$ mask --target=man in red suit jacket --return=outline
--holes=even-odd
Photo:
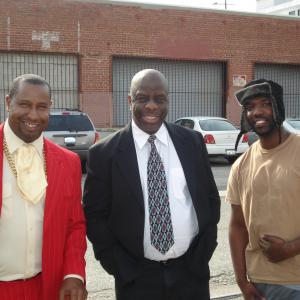
[[[84,256],[86,249],[85,222],[81,204],[81,174],[80,161],[77,155],[56,145],[42,137],[42,131],[47,127],[51,102],[51,90],[49,84],[42,78],[36,75],[28,74],[19,77],[14,80],[9,94],[6,98],[6,103],[9,114],[7,121],[0,125],[0,274],[0,300],[62,300],[66,299],[75,300],[83,300],[87,298],[87,292],[85,288],[85,263]],[[42,175],[36,176],[28,190],[28,184],[31,170],[39,170]],[[35,156],[30,164],[27,150],[30,146]],[[22,159],[24,164],[28,163],[26,176],[22,175]],[[21,149],[25,149],[25,154],[21,155]],[[35,193],[39,188],[41,193]]]

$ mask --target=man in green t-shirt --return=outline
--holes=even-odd
[[[229,230],[229,237],[233,264],[237,282],[246,300],[264,299],[271,300],[300,300],[300,219],[299,215],[300,205],[299,197],[300,193],[300,137],[287,131],[282,125],[285,118],[282,87],[273,81],[260,79],[248,83],[245,88],[236,93],[236,98],[242,106],[241,129],[241,135],[250,130],[254,130],[260,139],[253,144],[245,154],[240,157],[232,167],[228,183],[226,201],[230,203],[232,208]]]

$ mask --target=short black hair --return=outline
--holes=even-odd
[[[14,79],[10,87],[9,93],[8,94],[10,98],[14,98],[18,91],[21,84],[22,83],[26,83],[30,84],[37,85],[47,86],[50,99],[51,99],[51,88],[48,82],[42,77],[38,75],[34,74],[23,74]]]

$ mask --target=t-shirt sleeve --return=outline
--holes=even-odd
[[[226,202],[236,205],[241,205],[239,190],[238,177],[238,164],[233,164],[231,169],[228,181],[226,194],[225,201]]]

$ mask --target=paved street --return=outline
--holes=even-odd
[[[228,238],[228,227],[230,215],[230,205],[224,202],[224,196],[226,188],[231,165],[229,165],[225,159],[213,159],[211,161],[212,169],[218,189],[221,195],[221,217],[220,222],[218,226],[218,246],[210,262],[211,275],[211,279],[210,283],[211,287],[211,293],[212,297],[215,297],[223,295],[234,294],[239,293],[239,290],[235,282],[234,274],[231,261]]]
[[[219,224],[218,239],[219,246],[218,246],[210,263],[211,271],[211,293],[212,297],[231,294],[240,292],[239,291],[234,281],[234,276],[232,268],[230,255],[227,234],[228,236],[228,225],[230,212],[230,208],[228,204],[224,203],[224,197],[222,197],[221,216],[221,220]],[[100,300],[104,299],[111,300],[115,300],[113,289],[114,283],[113,278],[104,272],[97,261],[94,258],[90,244],[89,244],[86,256],[87,264],[87,286],[89,293],[89,299]],[[218,159],[216,160],[212,160],[212,168],[219,191],[225,191],[228,177],[230,171],[230,167],[225,160]]]

